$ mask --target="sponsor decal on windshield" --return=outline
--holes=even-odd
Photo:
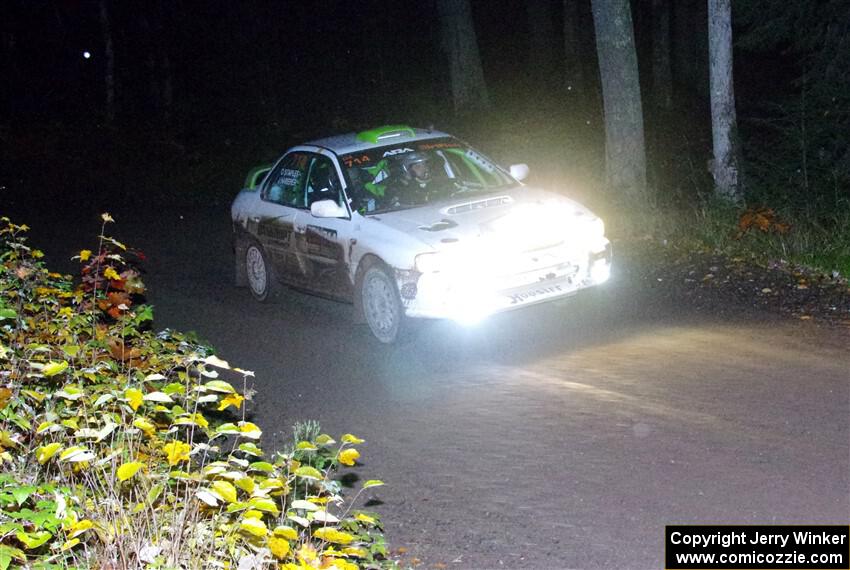
[[[368,155],[364,154],[360,155],[348,155],[341,157],[341,159],[347,168],[368,164],[373,161]]]
[[[439,149],[443,149],[462,148],[461,144],[457,142],[428,142],[417,145],[417,149],[422,151]]]
[[[403,148],[398,148],[389,150],[383,153],[383,157],[391,156],[413,152],[413,149],[405,147],[401,147]]]

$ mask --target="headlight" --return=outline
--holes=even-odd
[[[421,273],[434,273],[438,272],[442,269],[443,261],[443,256],[435,251],[434,253],[426,253],[420,254],[415,257],[415,269]]]

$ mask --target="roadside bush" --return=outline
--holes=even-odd
[[[312,424],[309,439],[300,440],[286,453],[265,454],[258,444],[263,431],[245,417],[243,402],[251,396],[252,373],[229,365],[191,336],[173,331],[151,331],[152,309],[145,304],[138,263],[144,257],[104,234],[111,218],[105,213],[97,251],[81,250],[82,282],[75,287],[70,277],[50,272],[43,264],[41,252],[26,245],[26,228],[2,218],[0,237],[0,570],[15,564],[41,568],[359,568],[389,567],[379,516],[352,508],[362,490],[384,484],[376,479],[367,481],[347,500],[333,475],[339,468],[356,466],[363,440],[347,433],[336,441]]]
[[[735,256],[745,256],[765,261],[782,260],[814,268],[828,275],[850,277],[850,212],[836,213],[834,223],[824,224],[804,216],[763,206],[741,207],[716,198],[708,198],[691,209],[670,211],[657,210],[645,216],[647,233],[654,238],[676,240],[687,249],[716,251]]]

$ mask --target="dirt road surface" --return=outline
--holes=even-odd
[[[681,299],[659,294],[626,259],[620,259],[613,279],[604,289],[565,301],[498,316],[470,330],[446,323],[428,325],[407,346],[385,347],[374,341],[365,327],[350,324],[350,307],[286,291],[272,304],[257,304],[246,291],[233,288],[227,204],[201,211],[161,212],[120,225],[122,238],[147,252],[150,299],[155,306],[157,328],[193,330],[216,347],[223,358],[256,372],[256,422],[264,428],[267,450],[288,440],[294,421],[317,418],[329,434],[354,433],[366,440],[358,477],[388,482],[367,497],[383,516],[389,542],[404,564],[418,563],[420,568],[663,568],[665,524],[848,524],[850,517],[850,340],[841,330],[729,307],[715,313],[694,310]],[[50,255],[69,256],[87,242],[60,226],[41,228]]]

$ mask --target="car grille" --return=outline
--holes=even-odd
[[[487,248],[476,255],[466,255],[455,259],[453,273],[464,282],[476,282],[491,290],[502,291],[549,280],[575,276],[587,263],[587,251],[575,249],[562,240],[553,244],[533,243],[534,247],[522,249],[516,247],[508,248]]]
[[[554,279],[558,279],[567,277],[572,278],[577,274],[581,266],[581,255],[570,250],[563,242],[554,246],[533,249],[506,256],[501,262],[496,265],[493,277],[497,290],[505,290]]]

